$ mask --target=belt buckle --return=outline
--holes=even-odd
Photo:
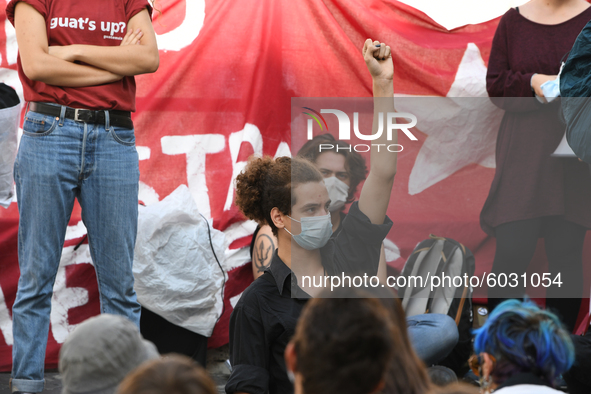
[[[83,120],[79,119],[78,114],[79,116],[79,109],[75,109],[74,116],[74,120],[79,122],[83,122]]]

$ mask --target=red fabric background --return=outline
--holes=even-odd
[[[154,189],[161,200],[181,184],[187,184],[197,168],[187,167],[186,154],[164,154],[162,137],[218,134],[224,137],[225,147],[216,153],[205,155],[205,180],[214,226],[223,232],[245,220],[233,205],[228,211],[224,207],[232,177],[232,158],[229,146],[229,136],[249,124],[256,125],[262,137],[262,153],[274,156],[281,142],[290,143],[290,97],[371,97],[371,81],[360,53],[364,40],[369,37],[388,43],[392,47],[395,69],[395,93],[445,96],[450,88],[468,43],[476,43],[486,64],[498,20],[448,31],[417,10],[393,0],[311,0],[306,2],[233,0],[206,0],[204,24],[196,40],[180,50],[161,50],[160,68],[156,74],[137,77],[137,111],[134,118],[138,146],[150,147],[150,158],[140,162],[141,181]],[[475,253],[477,265],[477,275],[490,270],[494,253],[494,241],[480,230],[479,213],[489,189],[495,170],[472,164],[416,195],[408,195],[408,182],[410,173],[425,135],[417,131],[421,143],[408,146],[399,157],[398,173],[388,214],[395,224],[388,237],[400,248],[401,257],[392,264],[400,268],[416,244],[431,233],[460,240]],[[18,277],[17,252],[17,210],[14,202],[8,210],[0,210],[0,285],[8,310],[14,302]],[[91,264],[78,264],[67,267],[67,287],[84,287],[89,293],[88,305],[69,309],[68,324],[75,324],[98,312],[98,299]],[[210,339],[210,348],[228,343],[228,319],[231,312],[230,298],[241,293],[252,279],[250,263],[230,271],[225,293],[225,312]],[[157,33],[162,34],[182,27],[188,0],[158,0],[154,25]],[[11,348],[0,333],[0,371],[11,369]],[[2,68],[16,69],[14,64],[8,64],[3,26],[6,17],[0,12],[0,51]],[[46,363],[48,367],[56,367],[59,345],[50,335]],[[229,249],[247,247],[250,241],[249,234],[234,239]],[[237,158],[244,161],[255,149],[245,141]],[[81,219],[77,208],[70,224],[74,225]],[[544,260],[542,247],[534,258]],[[68,241],[76,245],[79,238]],[[586,258],[590,251],[587,244]]]

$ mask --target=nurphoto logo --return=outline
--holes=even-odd
[[[417,141],[417,138],[408,130],[416,126],[418,117],[409,113],[387,112],[385,117],[384,113],[380,112],[378,118],[378,131],[374,134],[363,134],[359,129],[359,112],[353,112],[353,132],[358,139],[364,141],[373,141],[381,137],[384,132],[387,132],[387,141],[393,141],[393,130],[401,130],[411,141]],[[307,111],[302,112],[312,118],[307,120],[307,140],[313,140],[313,134],[314,122],[316,122],[322,131],[328,132],[328,126],[326,121],[322,114],[331,114],[336,116],[339,124],[338,136],[338,140],[345,141],[351,140],[351,122],[349,116],[343,111],[336,109],[320,109],[320,112],[308,107],[301,107]],[[341,147],[330,144],[320,144],[319,151],[326,150],[353,150],[356,152],[368,152],[372,146],[377,147],[378,151],[383,147],[391,152],[400,152],[404,149],[402,145],[396,143],[394,144],[356,144],[346,148]],[[405,119],[410,121],[407,123],[396,123],[394,119]],[[384,128],[384,117],[386,120],[386,125]]]

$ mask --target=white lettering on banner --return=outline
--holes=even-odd
[[[70,325],[68,319],[68,310],[80,306],[88,304],[89,296],[87,289],[75,287],[66,287],[66,267],[73,264],[87,263],[92,265],[88,244],[83,244],[74,252],[74,246],[64,248],[53,288],[52,305],[50,319],[53,337],[59,343],[63,343],[67,337],[74,329],[78,325]]]
[[[283,157],[291,157],[291,151],[289,145],[285,142],[281,142],[278,147],[275,154],[274,158]]]
[[[241,266],[251,261],[251,258],[249,248],[245,247],[234,249],[227,247],[225,251],[225,258],[223,261],[223,266],[224,270],[228,271]],[[257,223],[251,220],[246,220],[238,223],[234,223],[223,231],[225,236],[227,245],[229,245],[236,240],[253,234],[257,226]]]
[[[13,342],[12,321],[9,312],[1,286],[0,287],[0,331],[2,332],[5,341],[8,346],[12,346]]]
[[[72,226],[68,226],[66,231],[65,240],[68,241],[73,239],[85,237],[83,236],[87,234],[87,230],[82,220],[80,220],[77,224]]]
[[[186,160],[187,164],[186,169],[188,186],[200,212],[207,218],[211,218],[211,212],[207,185],[206,180],[206,171],[205,166],[207,154],[219,153],[225,149],[225,139],[223,135],[219,134],[204,134],[202,135],[170,136],[165,136],[161,138],[162,152],[168,155],[186,154]]]
[[[145,146],[136,146],[136,150],[138,154],[138,158],[140,161],[149,159],[151,155],[151,150],[149,147]]]
[[[255,125],[247,123],[242,130],[231,134],[229,138],[229,145],[232,161],[232,180],[230,184],[224,208],[224,210],[229,210],[232,205],[234,194],[235,181],[236,177],[245,167],[247,163],[246,161],[237,161],[243,141],[251,144],[255,156],[262,156],[263,152],[263,143],[262,136],[259,129]]]
[[[159,201],[159,196],[155,189],[142,181],[140,181],[139,184],[138,199],[146,205],[150,205]],[[137,151],[139,160],[148,160],[151,155],[151,149],[146,146],[136,146]]]
[[[66,286],[66,267],[73,264],[78,264],[85,263],[92,264],[89,248],[88,244],[82,244],[76,251],[74,246],[67,247],[63,249],[62,256],[53,289],[52,304],[50,318],[52,333],[55,340],[59,343],[63,343],[70,333],[74,330],[77,325],[70,325],[68,319],[68,310],[80,306],[88,304],[89,300],[88,290],[82,288]]]
[[[197,37],[203,25],[205,17],[205,0],[185,0],[185,4],[186,8],[185,13],[185,17],[180,26],[169,32],[159,35],[157,33],[157,43],[159,50],[179,51],[184,48],[192,44]]]

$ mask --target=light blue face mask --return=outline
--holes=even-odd
[[[305,217],[301,218],[301,221],[296,220],[288,216],[292,220],[301,224],[301,234],[294,235],[285,228],[284,229],[289,233],[299,246],[307,250],[313,250],[318,249],[326,245],[332,234],[332,225],[330,213],[328,215],[309,217]]]

